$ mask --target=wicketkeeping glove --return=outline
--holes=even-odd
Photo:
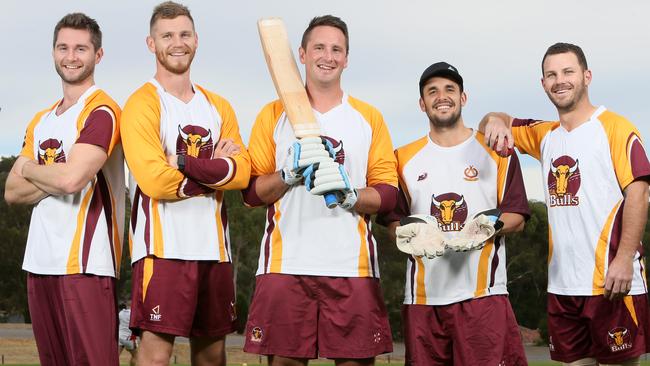
[[[399,250],[405,253],[415,256],[425,256],[430,259],[443,255],[445,249],[444,236],[435,217],[428,215],[414,215],[403,218],[400,222],[402,226],[396,227],[396,243]]]
[[[445,240],[445,246],[448,248],[458,252],[462,252],[472,250],[477,250],[483,248],[488,240],[492,237],[503,227],[503,223],[499,219],[501,213],[497,208],[479,213],[470,221],[466,223],[462,230],[455,235],[452,239]]]
[[[331,143],[325,139],[318,137],[307,137],[295,141],[289,148],[285,162],[281,172],[282,180],[288,185],[292,185],[299,184],[303,178],[303,171],[312,164],[317,163],[324,159],[331,159]]]

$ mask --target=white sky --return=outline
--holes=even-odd
[[[284,17],[293,46],[297,47],[302,32],[312,17],[325,14],[336,14],[348,23],[351,45],[349,66],[343,76],[345,92],[375,105],[384,114],[396,147],[420,137],[428,131],[428,121],[417,105],[419,95],[417,85],[421,72],[433,62],[446,61],[456,66],[464,78],[469,100],[463,112],[465,124],[474,128],[482,115],[489,111],[505,111],[520,117],[553,119],[558,116],[543,92],[539,82],[541,57],[549,45],[559,41],[575,43],[583,48],[594,77],[589,94],[594,105],[602,104],[630,119],[647,139],[650,134],[650,109],[646,106],[648,95],[644,90],[650,83],[650,21],[650,1],[562,0],[528,1],[514,0],[485,1],[383,0],[332,0],[324,2],[277,0],[237,1],[185,1],[192,11],[199,37],[199,49],[192,68],[192,80],[229,99],[238,115],[243,139],[247,141],[254,118],[262,106],[276,97],[262,54],[256,27],[257,18],[272,16]],[[57,21],[68,12],[82,11],[98,20],[104,34],[105,57],[96,70],[96,83],[121,103],[154,73],[154,57],[144,45],[151,10],[159,1],[27,1],[7,0],[0,14],[0,33],[5,54],[0,61],[0,155],[18,154],[26,125],[36,112],[54,103],[61,95],[60,80],[54,70],[51,54],[52,31]],[[522,158],[529,198],[544,200],[538,163],[529,158]]]

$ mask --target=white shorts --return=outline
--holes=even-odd
[[[126,348],[128,350],[135,350],[137,347],[137,338],[132,338],[134,339],[128,338],[119,338],[119,346],[122,347]]]

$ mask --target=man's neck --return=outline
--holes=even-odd
[[[178,74],[172,73],[163,68],[159,67],[154,77],[167,93],[172,95],[187,104],[191,100],[195,93],[190,79],[190,73],[189,68],[184,74]]]
[[[339,83],[326,86],[308,82],[306,87],[308,96],[312,107],[320,113],[325,113],[334,108],[342,103],[343,93]]]
[[[78,102],[79,98],[91,87],[94,85],[94,78],[91,76],[82,82],[78,84],[69,84],[63,81],[63,100],[58,106],[56,110],[56,114],[59,115],[63,113]]]
[[[429,136],[432,142],[439,146],[446,147],[452,147],[460,144],[467,140],[473,133],[472,129],[466,127],[463,122],[462,118],[460,118],[453,126],[445,127],[437,127],[430,123],[430,129]]]
[[[584,98],[583,100],[576,105],[576,107],[571,110],[558,110],[560,122],[563,127],[568,131],[570,131],[578,127],[589,120],[597,108],[591,104],[588,98]]]

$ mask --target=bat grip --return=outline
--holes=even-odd
[[[337,206],[338,202],[338,200],[335,192],[329,192],[324,195],[325,203],[326,201],[326,206],[331,209],[332,209]]]

